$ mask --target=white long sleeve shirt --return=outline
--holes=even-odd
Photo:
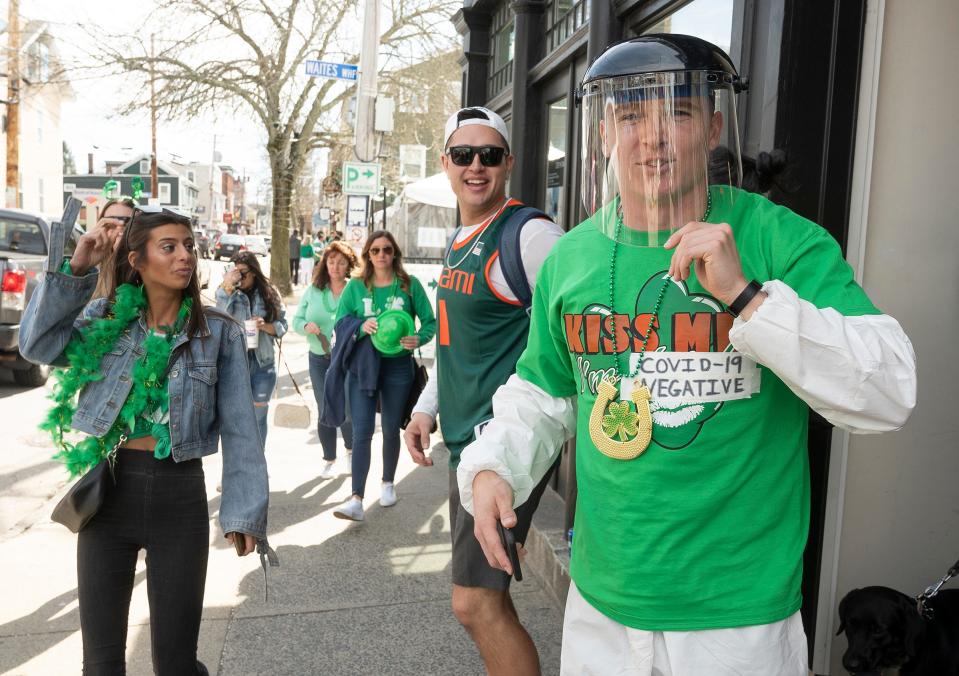
[[[911,343],[896,320],[887,315],[844,316],[832,309],[819,309],[801,298],[785,283],[773,280],[762,286],[768,296],[747,321],[737,317],[729,333],[730,342],[738,351],[770,369],[799,397],[835,426],[858,434],[878,433],[902,428],[916,404],[917,388],[915,354]],[[457,472],[462,504],[472,514],[473,508],[472,483],[477,472],[493,470],[512,486],[515,506],[522,504],[556,458],[564,442],[574,436],[576,425],[575,397],[557,398],[515,375],[495,393],[493,400],[494,419],[484,427],[481,437],[464,449]]]

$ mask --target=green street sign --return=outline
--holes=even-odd
[[[344,194],[365,195],[378,195],[380,191],[380,163],[358,163],[344,162],[343,169],[342,185]]]

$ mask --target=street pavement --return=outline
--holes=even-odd
[[[450,611],[450,554],[446,454],[441,445],[433,449],[434,468],[416,468],[403,449],[396,479],[399,502],[388,510],[378,505],[381,466],[379,431],[373,439],[374,457],[367,485],[366,520],[359,524],[333,518],[332,510],[350,496],[350,478],[344,474],[327,481],[318,479],[322,464],[316,430],[276,428],[271,412],[267,449],[271,491],[269,536],[282,564],[269,570],[269,600],[265,598],[264,574],[256,557],[238,558],[218,527],[220,455],[204,459],[212,538],[198,656],[214,674],[325,674],[484,674],[477,650]],[[3,452],[0,458],[0,579],[3,584],[0,608],[0,674],[37,675],[79,675],[81,654],[75,567],[75,535],[48,519],[51,509],[67,487],[65,472],[51,459],[52,447],[35,428],[47,407],[44,389],[18,389],[7,375],[0,376]],[[512,588],[519,615],[539,648],[544,674],[558,673],[562,612],[533,571],[525,569],[526,579]],[[127,649],[129,674],[151,674],[149,622],[143,556],[141,552],[131,610]],[[306,340],[291,332],[284,341],[284,356],[317,419],[308,376]],[[277,401],[300,402],[286,370],[281,363]],[[209,296],[223,271],[216,263]]]

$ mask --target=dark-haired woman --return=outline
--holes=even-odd
[[[118,230],[121,235],[124,228],[129,224],[137,205],[133,198],[121,196],[109,199],[100,211],[100,217],[95,225],[96,229],[101,229],[107,232]],[[100,274],[93,298],[107,297],[113,287],[113,270],[116,262],[110,257],[101,266]]]
[[[112,453],[116,478],[98,512],[80,531],[77,544],[79,609],[83,644],[83,674],[125,674],[125,650],[129,607],[139,549],[145,549],[154,672],[161,675],[208,674],[196,658],[209,546],[209,519],[201,457],[216,452],[222,434],[224,487],[219,519],[226,536],[245,556],[266,536],[268,485],[263,449],[257,440],[242,331],[232,319],[201,304],[190,220],[170,211],[136,212],[127,228],[95,227],[81,237],[72,258],[48,272],[27,306],[20,333],[20,352],[31,361],[62,366],[53,395],[55,404],[44,424],[72,475],[81,474]],[[90,301],[99,277],[96,266],[112,256],[115,261],[111,287],[106,297]],[[74,444],[66,433],[71,429],[91,435]]]
[[[293,319],[293,330],[307,336],[309,347],[309,370],[315,398],[320,412],[317,429],[325,463],[321,478],[326,479],[333,478],[335,472],[337,428],[322,423],[323,399],[326,376],[330,367],[330,355],[334,324],[340,299],[349,278],[358,260],[350,247],[341,242],[334,242],[327,247],[313,273],[311,285],[305,290]],[[353,445],[352,424],[348,418],[340,427],[348,453]]]
[[[276,289],[263,274],[255,254],[248,252],[241,252],[232,259],[235,267],[227,274],[215,294],[217,307],[229,314],[241,324],[250,319],[256,321],[257,337],[256,347],[248,350],[250,380],[260,438],[265,448],[269,402],[274,390],[277,379],[275,364],[274,343],[284,335],[288,329],[285,307]]]
[[[403,350],[395,355],[381,355],[375,393],[364,393],[357,378],[348,379],[348,394],[353,426],[352,497],[333,512],[339,518],[361,521],[364,517],[363,501],[366,481],[369,470],[377,400],[381,403],[381,428],[383,439],[383,470],[380,506],[389,507],[397,502],[394,481],[400,450],[400,425],[414,377],[412,351],[429,341],[435,333],[436,322],[432,307],[420,282],[405,271],[402,262],[402,253],[390,232],[380,230],[372,233],[366,241],[361,254],[363,269],[360,277],[352,279],[344,289],[337,313],[337,322],[347,314],[364,320],[359,330],[359,337],[366,340],[377,331],[377,316],[387,310],[402,310],[420,321],[420,330],[399,340]]]

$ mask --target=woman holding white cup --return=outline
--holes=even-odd
[[[277,377],[276,373],[274,343],[286,333],[288,328],[285,307],[277,290],[264,275],[255,254],[243,251],[233,258],[234,267],[226,273],[222,284],[216,291],[216,307],[230,315],[244,326],[254,404],[261,441],[265,446],[269,402],[275,388]]]

